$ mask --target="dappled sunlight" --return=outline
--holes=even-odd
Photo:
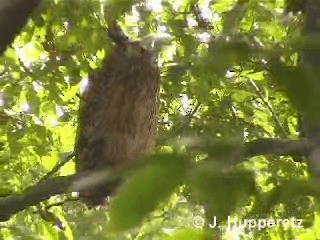
[[[318,1],[241,1],[231,0],[219,1],[203,0],[199,1],[169,0],[122,1],[92,0],[80,1],[54,0],[42,1],[38,9],[30,9],[37,0],[30,0],[27,5],[15,6],[15,0],[0,5],[0,29],[8,29],[8,33],[0,33],[0,196],[0,238],[9,239],[241,239],[285,238],[310,239],[319,234],[319,142],[320,116],[319,49],[318,42],[313,40],[318,31],[313,24],[318,22],[316,13],[320,8]],[[92,200],[95,195],[97,201],[87,206],[82,203],[86,197]],[[160,86],[152,87],[157,76],[161,76]],[[284,222],[297,224],[301,220],[303,225],[280,225]],[[12,4],[13,10],[2,10]],[[151,118],[153,126],[147,125]]]

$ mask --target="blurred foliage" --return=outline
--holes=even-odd
[[[155,154],[140,168],[127,177],[127,181],[109,206],[88,209],[69,195],[56,196],[38,206],[27,209],[1,225],[0,236],[4,239],[211,239],[222,237],[226,239],[287,239],[316,239],[320,237],[318,205],[319,193],[315,183],[309,180],[305,164],[295,162],[289,157],[256,156],[243,162],[242,151],[243,142],[265,137],[298,138],[297,110],[304,110],[312,117],[318,119],[319,87],[308,84],[305,72],[297,66],[301,40],[300,31],[301,15],[286,12],[297,12],[297,1],[220,0],[129,1],[53,0],[44,2],[34,13],[13,44],[0,59],[0,196],[21,192],[38,181],[64,158],[65,153],[73,151],[77,119],[79,93],[83,84],[109,54],[111,44],[107,36],[107,22],[117,18],[130,37],[139,38],[151,34],[166,33],[171,35],[172,39],[159,56],[162,77],[161,94],[161,114],[159,118],[159,139]],[[211,229],[209,225],[216,216],[221,226],[226,226],[227,216],[243,219],[302,219],[303,228],[288,228],[281,226],[259,230],[239,226],[231,229]],[[55,174],[60,175],[74,174],[74,162],[68,162]]]

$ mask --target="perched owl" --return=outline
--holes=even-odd
[[[101,69],[96,72],[89,79],[89,83],[87,88],[84,92],[81,99],[79,114],[79,123],[76,147],[76,164],[77,172],[82,172],[100,170],[108,167],[112,168],[136,159],[143,156],[151,150],[155,144],[155,140],[157,128],[157,121],[159,105],[159,84],[160,76],[159,69],[155,63],[153,53],[142,47],[139,41],[132,41],[115,31],[109,31],[109,36],[114,40],[115,44],[114,50],[107,58]],[[106,197],[110,195],[114,190],[102,182],[99,186],[86,189],[80,192],[80,197],[83,202],[90,206],[98,205],[103,203]]]

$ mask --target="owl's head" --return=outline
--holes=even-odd
[[[117,46],[117,50],[118,58],[124,64],[136,65],[137,64],[144,64],[149,65],[156,66],[156,59],[155,55],[144,47],[142,46],[140,41],[128,41],[120,45],[119,43]]]
[[[149,51],[142,46],[140,41],[129,41],[125,43],[123,50],[126,57],[131,58],[149,57],[151,54]]]
[[[123,31],[117,22],[113,21],[110,25],[108,32],[110,38],[116,43],[117,47],[117,53],[120,58],[124,57],[128,60],[137,61],[141,60],[144,62],[146,61],[156,65],[157,64],[158,56],[163,47],[170,42],[171,38],[168,34],[155,34],[149,35],[143,38],[139,41],[131,41]]]
[[[142,59],[148,61],[149,61],[153,64],[157,64],[158,55],[162,49],[169,41],[170,40],[168,36],[161,36],[151,35],[153,36],[148,36],[144,38],[139,41],[128,41],[123,44],[122,49],[123,52],[126,57],[132,59]]]

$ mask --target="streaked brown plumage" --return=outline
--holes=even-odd
[[[158,68],[154,64],[152,53],[142,47],[138,41],[132,42],[126,39],[122,41],[116,41],[116,46],[105,62],[101,69],[90,78],[88,88],[83,94],[79,112],[79,124],[76,148],[76,162],[77,172],[81,172],[93,170],[100,170],[107,167],[111,168],[143,156],[151,150],[155,143],[158,110],[159,106],[159,81],[160,76]],[[102,184],[98,187],[83,190],[80,194],[80,198],[87,204],[93,206],[103,203],[104,199],[112,193],[113,189]]]

